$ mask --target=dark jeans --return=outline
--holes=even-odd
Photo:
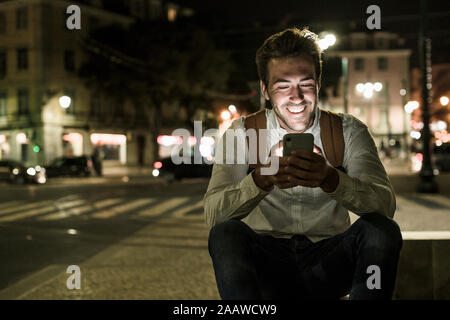
[[[211,229],[209,237],[209,251],[212,258],[218,289],[222,299],[338,299],[350,293],[350,299],[392,299],[399,256],[402,245],[402,235],[396,222],[380,214],[372,213],[364,215],[342,234],[314,243],[304,236],[297,235],[289,239],[284,239],[261,235],[256,233],[242,221],[233,219],[216,225]],[[377,274],[379,275],[379,288],[373,288]],[[379,273],[368,267],[372,265],[379,266]]]

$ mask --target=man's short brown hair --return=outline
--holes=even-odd
[[[322,69],[321,50],[318,44],[318,36],[306,28],[301,29],[295,28],[288,28],[267,38],[261,47],[257,50],[256,59],[257,68],[260,79],[261,79],[267,88],[268,84],[268,63],[273,58],[280,58],[295,57],[304,54],[312,56],[315,68],[315,77],[318,84],[320,85],[321,75]]]

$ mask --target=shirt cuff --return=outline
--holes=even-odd
[[[266,191],[262,189],[256,185],[253,179],[252,173],[250,173],[242,180],[240,184],[241,186],[241,190],[245,192],[249,197],[250,198],[263,197],[270,193],[270,192]]]
[[[332,198],[339,202],[346,201],[350,201],[354,192],[354,182],[352,178],[345,173],[340,170],[337,170],[339,177],[339,182],[337,187],[335,191],[328,193]]]

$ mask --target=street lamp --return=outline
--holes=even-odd
[[[442,106],[447,106],[449,103],[449,98],[446,96],[441,96],[440,98],[440,102]]]
[[[225,121],[230,119],[231,117],[231,113],[227,110],[225,110],[221,112],[221,118]]]
[[[229,104],[228,109],[231,113],[232,114],[234,115],[237,111],[236,106],[234,105],[230,105]]]
[[[59,103],[62,108],[66,109],[70,106],[71,102],[71,98],[68,96],[61,96],[59,99]]]

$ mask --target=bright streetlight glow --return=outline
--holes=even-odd
[[[27,142],[27,137],[25,133],[19,133],[18,135],[17,133],[16,139],[17,143],[22,144],[26,144]]]
[[[158,177],[160,172],[159,171],[158,169],[153,169],[152,174],[154,177]]]
[[[364,91],[363,96],[365,97],[363,98],[370,99],[373,95],[373,91],[365,88]]]
[[[362,83],[358,83],[356,86],[356,90],[360,93],[362,93],[364,90],[364,84]]]
[[[322,51],[323,51],[332,46],[336,43],[336,37],[332,34],[327,34],[326,36],[318,41],[318,44]]]
[[[442,106],[447,106],[449,103],[449,98],[445,96],[441,96],[443,97],[440,97],[440,102]]]
[[[411,113],[418,108],[419,108],[419,103],[416,101],[409,101],[404,107],[404,108],[407,113]]]
[[[59,99],[59,103],[62,108],[66,109],[70,106],[71,102],[71,98],[67,96],[61,96]]]
[[[412,138],[417,140],[420,139],[421,135],[422,134],[418,131],[411,131],[410,135]]]
[[[223,112],[222,110],[221,117],[224,120],[229,120],[231,118],[231,114],[228,110],[224,110]]]
[[[234,105],[230,105],[229,104],[228,109],[231,113],[231,114],[235,114],[237,111],[236,106]]]
[[[405,89],[401,89],[400,91],[400,95],[403,96],[407,95],[406,94],[406,90]]]
[[[333,34],[329,34],[325,36],[325,40],[327,41],[328,46],[331,46],[335,44],[336,42],[336,38]]]
[[[374,90],[378,92],[381,91],[383,86],[382,85],[380,82],[376,82],[374,85]]]

